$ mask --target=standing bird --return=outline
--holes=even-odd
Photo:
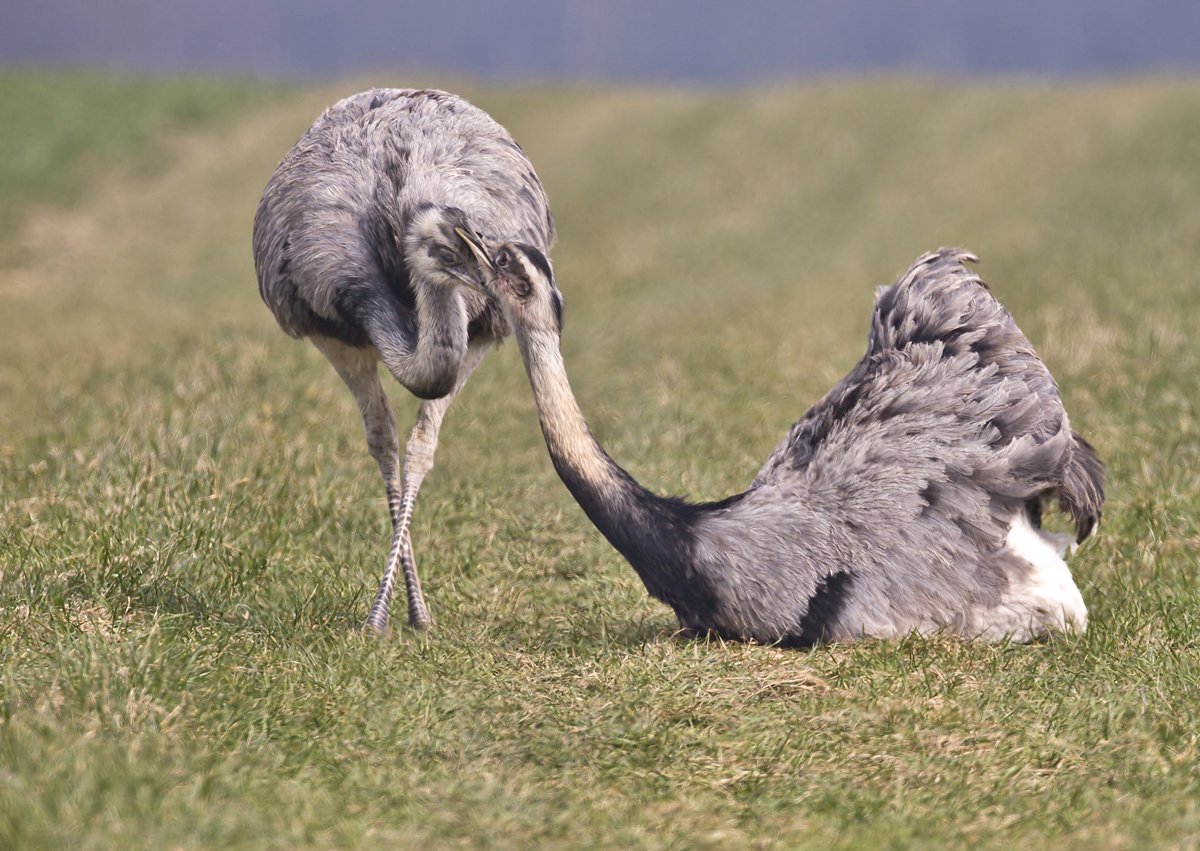
[[[649,493],[613,462],[592,436],[571,392],[560,352],[561,301],[544,254],[534,246],[472,239],[484,265],[484,288],[498,299],[512,324],[535,396],[542,430],[557,473],[594,524],[635,569],[651,595],[671,605],[687,633],[792,646],[945,630],[961,637],[1025,642],[1053,631],[1084,631],[1087,611],[1063,557],[1072,537],[1040,531],[1042,503],[1054,498],[1076,523],[1080,543],[1096,528],[1103,503],[1103,465],[1090,445],[1070,428],[1055,382],[1011,317],[962,262],[976,260],[966,252],[945,249],[924,256],[895,284],[879,291],[864,359],[792,427],[746,491],[715,503],[695,504]]]
[[[253,247],[260,294],[285,332],[296,338],[307,337],[324,354],[353,393],[364,423],[369,451],[382,473],[394,531],[381,585],[366,626],[381,633],[388,629],[390,600],[398,566],[403,567],[410,625],[421,630],[432,624],[419,584],[409,533],[415,499],[424,477],[432,470],[442,416],[486,353],[510,331],[501,310],[478,290],[479,268],[474,254],[456,231],[470,223],[491,233],[534,246],[544,256],[554,242],[555,229],[546,194],[528,158],[504,128],[479,109],[452,94],[431,90],[374,89],[346,98],[326,110],[286,156],[266,186],[254,220]],[[405,388],[423,400],[401,464],[395,421],[376,369],[379,360]]]

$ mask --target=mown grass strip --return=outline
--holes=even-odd
[[[296,93],[168,138],[160,168],[104,171],[68,206],[32,213],[15,235],[25,260],[0,274],[0,845],[11,847],[344,848],[374,846],[690,848],[1179,848],[1200,838],[1200,428],[1200,326],[1200,85],[1175,80],[1053,87],[870,80],[719,94],[568,88],[468,89],[527,149],[548,188],[561,231],[555,266],[567,303],[564,348],[574,387],[601,441],[642,480],[660,490],[714,499],[743,487],[789,424],[861,354],[873,289],[933,246],[960,243],[982,255],[981,271],[1058,376],[1073,423],[1110,461],[1110,499],[1099,535],[1072,562],[1092,616],[1087,636],[1019,648],[917,638],[799,652],[675,640],[673,619],[588,524],[550,469],[514,346],[490,356],[450,414],[413,529],[437,630],[370,642],[357,633],[382,563],[388,520],[351,398],[319,356],[280,333],[258,300],[247,244],[255,202],[274,165],[322,107],[361,83]],[[416,403],[396,391],[398,418],[411,422]]]

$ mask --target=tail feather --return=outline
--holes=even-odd
[[[1105,465],[1093,447],[1072,429],[1072,441],[1071,454],[1064,474],[1063,485],[1059,493],[1059,503],[1061,510],[1070,515],[1076,524],[1077,542],[1082,543],[1093,532],[1100,522],[1105,495],[1104,490]]]

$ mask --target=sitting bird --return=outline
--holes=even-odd
[[[555,228],[545,192],[526,155],[503,127],[481,110],[454,95],[434,90],[373,89],[341,100],[323,113],[283,160],[265,188],[254,222],[253,248],[260,293],[286,334],[310,339],[352,391],[363,421],[369,451],[381,471],[394,532],[381,585],[367,620],[368,630],[388,630],[390,599],[399,566],[407,589],[409,625],[422,630],[432,623],[421,591],[408,530],[417,494],[425,476],[432,470],[443,414],[484,356],[510,329],[497,305],[478,291],[479,268],[473,252],[455,231],[470,220],[501,236],[529,244],[545,255],[555,238]],[[423,400],[401,462],[394,418],[378,374],[379,360],[399,383]]]
[[[556,471],[589,518],[635,569],[651,595],[672,607],[685,634],[787,646],[944,632],[970,639],[1027,642],[1052,632],[1084,632],[1088,613],[1063,557],[1069,545],[1082,541],[1097,527],[1102,509],[1104,467],[1094,449],[1070,427],[1055,382],[1014,321],[963,262],[978,262],[963,250],[944,249],[921,257],[895,284],[879,290],[865,355],[854,369],[794,424],[744,493],[700,505],[648,492],[614,462],[592,436],[571,391],[560,350],[562,303],[547,257],[536,246],[487,238],[463,230],[481,260],[484,289],[497,299],[514,331],[535,397],[540,423]],[[1040,530],[1042,509],[1054,500],[1078,528],[1075,537]]]

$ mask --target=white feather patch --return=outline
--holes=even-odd
[[[1087,625],[1086,607],[1063,556],[1075,547],[1071,536],[1058,533],[1043,532],[1032,527],[1026,515],[1022,513],[1014,517],[1006,542],[1007,551],[1030,564],[1031,570],[1027,576],[1011,585],[996,607],[978,613],[976,627],[980,638],[990,641],[1007,639],[1018,642],[1027,642],[1053,631],[1084,633]]]

